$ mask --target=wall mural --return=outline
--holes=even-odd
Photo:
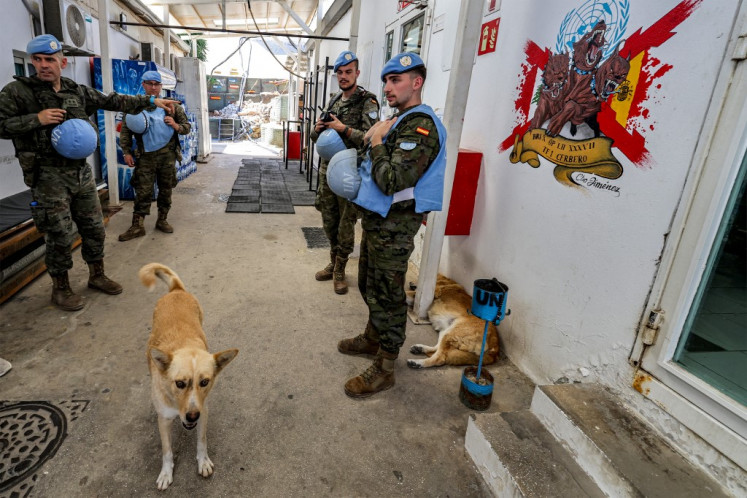
[[[526,59],[521,68],[515,103],[516,126],[498,147],[501,152],[512,148],[509,161],[525,163],[538,169],[544,160],[554,164],[553,175],[558,182],[569,187],[606,190],[619,196],[621,188],[613,182],[623,176],[623,167],[614,155],[618,150],[638,168],[650,168],[653,161],[646,147],[646,134],[655,129],[647,102],[651,99],[650,90],[662,86],[656,81],[673,68],[649,53],[651,48],[661,46],[677,33],[673,30],[698,8],[703,0],[684,0],[648,27],[627,34],[631,0],[589,0],[567,13],[561,23],[554,50],[542,48],[530,39],[525,46]],[[536,104],[533,116],[529,116],[531,104]],[[540,83],[536,81],[541,68]]]

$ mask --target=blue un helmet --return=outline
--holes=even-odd
[[[384,66],[381,73],[381,78],[383,82],[386,75],[391,74],[400,74],[409,71],[418,67],[425,66],[424,62],[420,56],[412,52],[403,52],[391,58]]]
[[[148,128],[148,121],[142,112],[134,115],[128,113],[125,117],[125,122],[128,128],[134,133],[138,134],[142,134],[146,132]]]
[[[54,148],[60,155],[69,159],[84,159],[93,153],[97,146],[97,134],[91,123],[86,120],[80,119],[70,119],[57,126],[52,130],[51,137],[51,141]]]
[[[335,61],[333,68],[333,71],[336,73],[339,68],[353,62],[354,61],[358,60],[356,54],[351,51],[343,51],[338,57]]]
[[[361,176],[358,171],[357,150],[353,148],[337,152],[331,159],[327,168],[327,182],[331,190],[337,195],[351,201],[356,198],[361,184]]]
[[[321,132],[316,142],[316,150],[320,157],[325,160],[330,160],[338,152],[345,150],[346,147],[338,132],[330,128],[329,128]]]

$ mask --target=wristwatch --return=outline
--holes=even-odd
[[[150,97],[150,104],[153,105],[154,105],[155,101],[155,97],[156,96],[152,95]]]

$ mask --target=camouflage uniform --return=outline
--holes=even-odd
[[[320,179],[314,206],[321,212],[323,225],[326,235],[330,242],[331,252],[343,258],[347,258],[354,248],[354,228],[357,216],[357,209],[353,204],[342,197],[336,195],[327,185],[326,172],[329,161],[321,160],[319,173]],[[329,109],[342,123],[351,128],[350,138],[342,137],[347,148],[358,148],[362,145],[364,135],[378,119],[379,105],[375,95],[358,86],[355,92],[347,101],[338,96]],[[311,139],[316,141],[320,133],[312,130]]]
[[[136,194],[134,205],[134,213],[144,216],[149,215],[153,196],[154,184],[157,181],[159,192],[157,198],[157,207],[160,214],[167,214],[171,206],[171,195],[173,187],[177,185],[176,170],[176,161],[181,161],[182,157],[180,145],[177,135],[187,135],[190,131],[191,127],[183,107],[175,104],[174,121],[180,125],[167,145],[157,151],[145,152],[141,136],[132,132],[123,119],[120,134],[120,145],[124,155],[133,155],[136,162],[131,182]],[[133,134],[137,140],[137,149],[133,151]],[[155,105],[149,106],[146,110],[151,111],[156,109]]]
[[[373,340],[378,339],[381,350],[396,356],[405,340],[405,334],[407,307],[404,286],[409,258],[414,248],[414,238],[426,215],[415,211],[415,199],[394,203],[385,219],[378,214],[361,208],[363,233],[358,280],[359,289],[369,308],[369,322],[366,335]],[[372,163],[372,178],[382,191],[388,195],[414,186],[436,158],[440,150],[438,132],[432,119],[427,115],[415,112],[410,114],[387,134],[386,143],[374,146],[369,152]],[[410,145],[402,147],[404,143],[416,144],[413,149]]]
[[[75,235],[74,222],[82,239],[82,258],[89,263],[103,260],[105,232],[102,212],[92,171],[85,159],[75,160],[64,158],[53,149],[50,137],[55,124],[41,126],[37,115],[41,110],[52,108],[66,109],[66,118],[86,119],[98,109],[136,113],[148,106],[149,96],[129,96],[112,93],[108,96],[62,76],[60,90],[56,93],[51,84],[34,77],[14,77],[16,81],[5,86],[0,93],[0,138],[12,139],[23,173],[24,181],[30,188],[36,205],[32,207],[32,216],[38,230],[45,234],[46,248],[45,260],[49,273],[53,276],[65,274],[73,265],[71,248]]]

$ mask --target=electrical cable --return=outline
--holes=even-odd
[[[282,67],[291,74],[299,78],[304,79],[305,77],[299,74],[292,71],[283,64],[275,55],[270,48],[265,39],[264,35],[260,34],[260,38],[261,38],[265,46],[272,56],[276,61]],[[253,14],[250,2],[250,0],[247,0],[247,4],[249,12],[252,18],[256,30],[259,31],[259,27]]]

